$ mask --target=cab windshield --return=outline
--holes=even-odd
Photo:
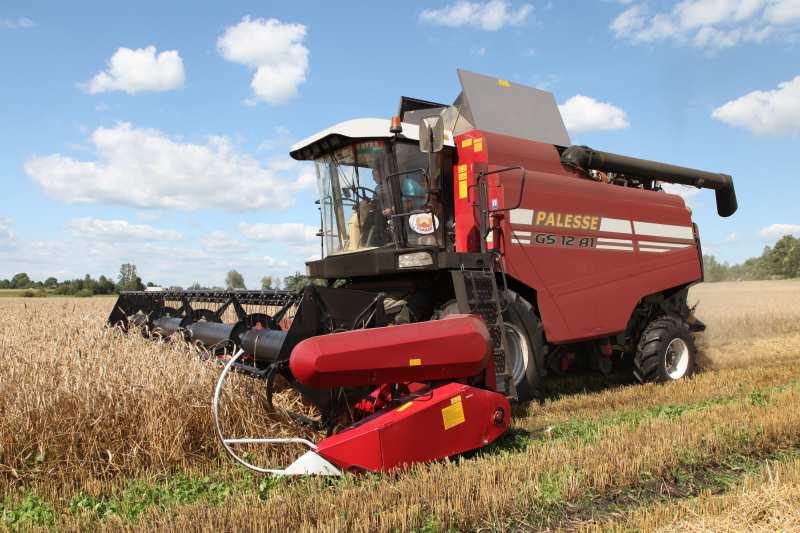
[[[402,246],[437,245],[433,216],[423,211],[430,211],[425,172],[421,169],[427,165],[427,160],[415,144],[382,140],[369,140],[347,145],[315,160],[321,211],[324,255],[354,252],[394,244]]]

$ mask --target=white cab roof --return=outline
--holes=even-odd
[[[391,123],[389,119],[373,118],[361,118],[346,121],[335,125],[313,135],[294,144],[290,149],[290,155],[296,159],[310,159],[305,149],[329,137],[352,139],[389,138],[395,137],[389,130]],[[402,123],[402,138],[419,141],[419,128],[416,124]],[[451,132],[445,131],[445,146],[454,146]],[[320,151],[326,152],[327,148]]]

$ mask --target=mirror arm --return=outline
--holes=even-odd
[[[494,213],[508,211],[519,208],[521,205],[523,198],[527,172],[526,169],[520,166],[513,166],[511,167],[507,167],[487,172],[480,173],[485,177],[493,174],[497,174],[514,170],[521,170],[522,172],[519,195],[516,204],[511,207],[489,210],[490,213]]]

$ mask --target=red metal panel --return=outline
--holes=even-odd
[[[456,252],[478,252],[480,248],[478,229],[478,218],[479,214],[476,208],[477,199],[475,185],[475,180],[481,170],[486,168],[487,157],[486,140],[482,132],[474,130],[456,137],[455,141],[457,149],[458,161],[454,168],[454,208],[456,223]]]
[[[502,221],[503,238],[501,245],[506,255],[506,268],[512,277],[537,291],[537,301],[547,339],[557,343],[600,337],[623,331],[637,302],[645,296],[700,280],[700,262],[693,236],[682,235],[692,227],[691,214],[680,197],[661,192],[621,187],[588,179],[561,165],[559,153],[555,146],[472,130],[459,138],[482,138],[481,157],[489,170],[507,166],[522,166],[528,169],[522,205],[524,216],[505,215]],[[519,195],[519,173],[498,174],[499,191],[490,190],[498,199],[499,206],[515,203]],[[472,160],[473,155],[459,145],[459,163]],[[457,242],[461,212],[457,211]],[[468,213],[472,217],[464,225],[472,225],[476,215]],[[531,221],[522,220],[532,212]]]
[[[491,347],[490,335],[483,321],[474,315],[453,315],[441,320],[378,328],[356,330],[314,337],[302,341],[292,351],[289,362],[293,376],[305,385],[316,388],[465,378],[477,375],[486,367]]]
[[[346,470],[383,471],[406,467],[415,463],[439,459],[485,446],[501,435],[508,427],[510,416],[510,404],[502,394],[457,383],[449,383],[431,391],[429,395],[422,396],[402,405],[382,411],[355,426],[321,441],[318,445],[317,453],[334,464]]]

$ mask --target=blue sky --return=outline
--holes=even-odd
[[[83,3],[5,1],[0,9],[0,145],[0,177],[6,197],[0,204],[0,279],[24,271],[38,278],[116,275],[121,262],[135,262],[143,278],[165,284],[222,284],[227,269],[240,269],[251,288],[264,275],[282,276],[299,269],[318,250],[312,169],[287,158],[289,144],[337,122],[356,117],[391,117],[402,94],[450,103],[459,91],[455,68],[465,68],[554,91],[574,141],[600,149],[733,174],[741,208],[729,220],[716,217],[712,192],[681,191],[695,212],[705,250],[734,263],[756,254],[783,234],[800,234],[795,154],[800,146],[800,0],[566,1],[441,1],[429,3],[309,3],[231,2],[203,5],[192,2]]]

